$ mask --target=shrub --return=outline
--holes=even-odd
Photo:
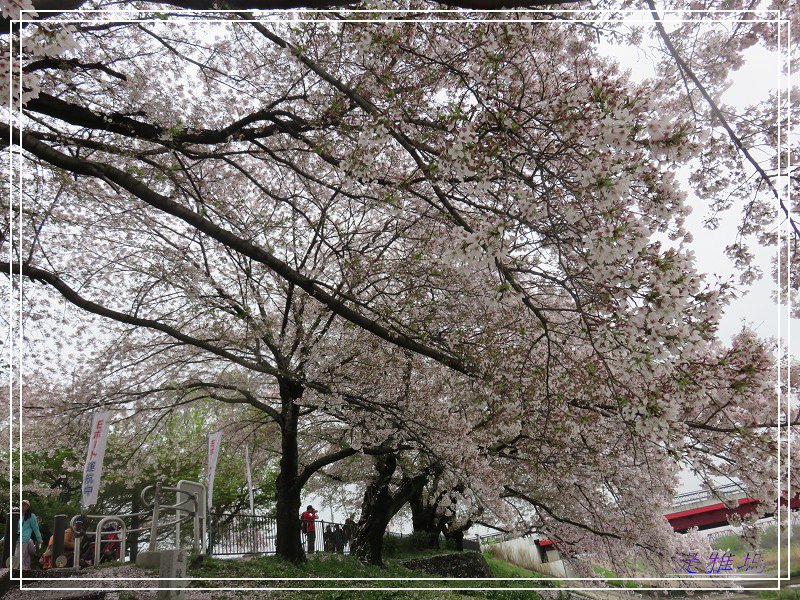
[[[773,549],[777,549],[778,545],[778,530],[776,525],[770,525],[763,530],[760,539],[760,547],[766,550]],[[792,527],[791,537],[793,542],[800,540],[800,524],[797,524]],[[782,537],[785,545],[787,537],[785,531]]]
[[[384,543],[383,552],[386,557],[394,557],[416,553],[429,549],[428,544],[428,535],[424,532],[414,532],[410,534],[401,536],[394,534],[387,534],[384,538]]]
[[[713,542],[712,547],[717,550],[728,550],[736,555],[745,555],[748,549],[743,539],[739,535],[731,533],[733,534],[726,535],[719,538]]]
[[[448,550],[454,550],[452,551],[458,550],[456,540],[453,539],[449,539],[445,538],[444,543],[444,548]]]

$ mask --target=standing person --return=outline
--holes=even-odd
[[[345,540],[345,534],[343,529],[341,525],[337,523],[333,532],[334,536],[334,543],[335,551],[340,554],[344,552]]]
[[[315,522],[317,518],[317,513],[312,505],[308,505],[306,511],[301,514],[301,527],[303,532],[306,533],[307,541],[307,553],[314,553],[316,532],[315,531]]]
[[[356,524],[351,514],[345,521],[343,529],[343,534],[346,542],[350,547],[355,534]]]
[[[20,537],[15,555],[16,557],[21,551],[23,571],[31,569],[31,554],[36,551],[37,547],[42,544],[42,537],[36,516],[31,511],[30,504],[27,500],[23,500],[21,504],[21,511],[19,529]],[[34,545],[34,538],[36,541]]]
[[[333,533],[330,523],[324,528],[323,541],[324,552],[334,552],[334,542]]]

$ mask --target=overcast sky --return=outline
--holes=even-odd
[[[756,257],[755,262],[765,276],[747,288],[738,283],[737,287],[743,292],[725,310],[720,323],[719,337],[726,342],[742,329],[743,324],[749,324],[762,337],[782,338],[781,347],[788,347],[793,356],[800,354],[800,336],[790,334],[797,329],[799,319],[788,319],[786,307],[779,306],[772,298],[778,286],[771,276],[771,261],[776,249],[761,247],[754,243],[751,247]],[[713,278],[716,274],[725,279],[732,277],[738,281],[738,274],[732,263],[724,254],[725,246],[734,241],[741,212],[736,206],[722,214],[719,229],[711,231],[703,226],[703,218],[709,215],[708,204],[694,196],[687,183],[686,188],[693,211],[685,223],[694,238],[692,246],[695,253],[698,270]],[[744,65],[733,74],[731,87],[723,94],[722,103],[743,108],[767,97],[771,90],[776,89],[780,75],[780,58],[777,53],[755,48],[749,51]],[[604,45],[604,50],[619,59],[636,80],[652,76],[652,66],[649,60],[644,60],[641,53],[629,48],[622,49]],[[700,481],[689,473],[683,473],[678,493],[696,490],[700,487]],[[783,220],[783,214],[779,213],[776,228]]]
[[[775,249],[751,245],[756,257],[755,262],[765,275],[748,289],[739,285],[743,293],[726,308],[720,326],[720,336],[725,342],[741,330],[743,323],[750,323],[760,336],[777,338],[782,328],[784,344],[789,342],[792,355],[800,355],[800,336],[787,336],[787,309],[779,306],[772,300],[777,286],[771,276],[771,262]],[[735,240],[736,227],[742,213],[735,207],[721,215],[720,227],[713,231],[704,227],[702,221],[709,213],[707,203],[693,196],[688,185],[686,186],[693,211],[686,223],[686,228],[691,231],[694,238],[692,245],[695,252],[698,270],[713,276],[718,275],[724,279],[739,277],[733,265],[724,253],[724,247]],[[731,86],[722,97],[722,103],[743,108],[767,97],[771,90],[776,89],[780,74],[779,54],[757,48],[748,51],[746,63],[733,74]],[[652,75],[652,66],[649,60],[642,60],[642,54],[629,48],[615,48],[604,44],[605,51],[619,59],[635,79],[644,78]],[[798,319],[792,319],[790,324],[791,330],[796,330]],[[775,227],[784,219],[781,212]],[[780,319],[784,323],[779,330]]]
[[[779,306],[771,299],[778,286],[771,277],[771,261],[775,251],[771,248],[755,247],[758,263],[765,275],[761,280],[754,284],[749,292],[738,299],[726,310],[721,325],[721,333],[724,338],[733,335],[740,329],[743,320],[751,322],[760,335],[777,337],[779,333],[779,318],[784,320],[783,332],[784,340],[788,341],[786,329],[787,309]],[[741,69],[734,74],[734,82],[723,98],[724,102],[742,107],[766,96],[770,90],[775,88],[778,76],[778,56],[759,49],[749,53],[749,59]],[[732,264],[722,253],[725,244],[732,240],[736,221],[741,216],[733,211],[726,218],[720,231],[709,231],[697,223],[692,227],[700,269],[710,272],[717,268],[726,275],[734,272]],[[790,341],[792,354],[797,355],[800,350],[800,339],[795,335]],[[705,212],[699,205],[692,216],[693,221],[701,219]],[[798,320],[794,318],[790,325],[793,330],[798,326]],[[783,221],[783,214],[779,212],[779,220]],[[726,236],[720,241],[720,234]]]

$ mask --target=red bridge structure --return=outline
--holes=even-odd
[[[756,510],[759,499],[750,498],[741,492],[741,488],[735,483],[718,488],[713,492],[709,490],[701,490],[676,496],[672,508],[686,507],[665,515],[675,531],[683,533],[694,527],[704,530],[727,525],[730,516],[734,514],[744,517]],[[779,502],[791,510],[800,510],[800,491],[789,501],[784,495]],[[722,499],[737,503],[734,507],[726,506],[725,502],[713,501]],[[773,512],[764,516],[772,516]]]

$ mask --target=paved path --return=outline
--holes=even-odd
[[[0,594],[0,600],[96,600],[118,598],[119,593],[100,590],[87,590],[88,587],[136,587],[136,581],[131,584],[125,581],[111,580],[107,582],[101,581],[85,581],[83,577],[96,577],[100,572],[109,577],[136,577],[147,576],[146,572],[131,573],[132,568],[127,566],[105,568],[100,570],[86,569],[76,572],[72,570],[28,571],[23,573],[23,578],[29,578],[33,580],[23,580],[23,590],[19,589],[19,581],[6,581],[7,587]],[[151,587],[152,579],[142,579],[140,585],[144,587]],[[36,588],[63,588],[55,590],[41,590]],[[144,593],[140,598],[149,598],[148,593]],[[52,579],[66,577],[66,579]],[[155,598],[154,591],[151,598]]]

